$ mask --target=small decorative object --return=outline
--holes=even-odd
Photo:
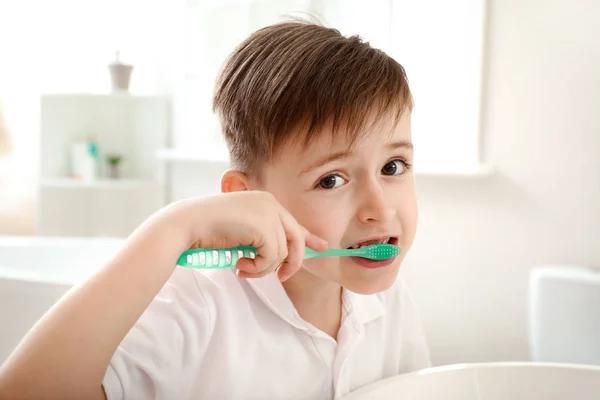
[[[110,154],[106,156],[106,157],[109,167],[108,171],[109,173],[108,177],[111,179],[119,179],[120,177],[120,164],[122,160],[122,156],[117,154]]]
[[[134,66],[125,64],[120,61],[120,52],[116,51],[115,57],[115,61],[108,66],[110,73],[112,85],[112,90],[118,92],[127,92],[129,89],[131,75],[133,67]]]

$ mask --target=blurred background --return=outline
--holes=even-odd
[[[312,15],[345,34],[357,34],[387,52],[406,68],[416,104],[413,123],[420,216],[419,235],[401,270],[421,311],[435,366],[467,362],[537,360],[600,364],[600,55],[600,2],[593,0],[371,0],[367,2],[355,0],[54,0],[0,0],[0,364],[28,329],[67,289],[94,271],[117,250],[123,239],[152,212],[175,199],[219,192],[219,177],[228,165],[228,156],[210,105],[214,80],[225,58],[250,32],[288,17]]]

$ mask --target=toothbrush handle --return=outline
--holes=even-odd
[[[304,259],[319,258],[325,257],[340,256],[345,256],[354,255],[353,250],[345,249],[341,249],[331,248],[325,251],[321,252],[316,251],[306,247],[305,251],[305,255]]]
[[[256,247],[248,246],[239,246],[232,248],[222,248],[218,249],[208,248],[198,248],[188,250],[181,254],[176,264],[183,267],[198,269],[210,269],[233,268],[240,258],[255,258],[257,251]]]
[[[240,258],[254,258],[258,253],[256,248],[252,246],[237,246],[239,247],[214,249],[212,248],[198,248],[188,250],[181,254],[176,264],[183,267],[198,269],[210,269],[233,268]],[[304,259],[338,256],[354,255],[355,250],[341,249],[329,249],[323,252],[319,252],[306,247]]]

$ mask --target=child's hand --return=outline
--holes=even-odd
[[[256,247],[259,253],[255,259],[241,259],[236,263],[237,273],[240,278],[252,278],[264,276],[278,268],[278,278],[283,282],[301,268],[306,246],[318,251],[327,250],[327,243],[322,239],[310,233],[268,192],[253,191],[230,193],[209,198],[185,200],[176,205],[180,209],[175,212],[183,219],[188,218],[190,237],[189,248],[221,248],[248,245]]]
[[[192,247],[234,247],[240,245],[253,245],[260,254],[254,259],[241,259],[237,265],[239,277],[259,277],[273,271],[283,263],[278,272],[279,279],[284,280],[300,269],[306,245],[318,251],[325,250],[328,246],[323,240],[307,232],[270,194],[262,192],[238,192],[208,198],[183,200],[169,205],[150,217],[129,237],[121,251],[100,271],[71,291],[40,320],[10,358],[0,369],[0,398],[72,398],[105,399],[102,383],[109,362],[117,347],[174,271],[175,261],[182,252]],[[36,385],[30,385],[32,375],[36,377]]]

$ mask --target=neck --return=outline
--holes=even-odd
[[[332,282],[325,281],[303,269],[301,269],[283,284],[284,289],[301,317],[312,325],[336,339],[340,327],[342,311],[341,286]]]

